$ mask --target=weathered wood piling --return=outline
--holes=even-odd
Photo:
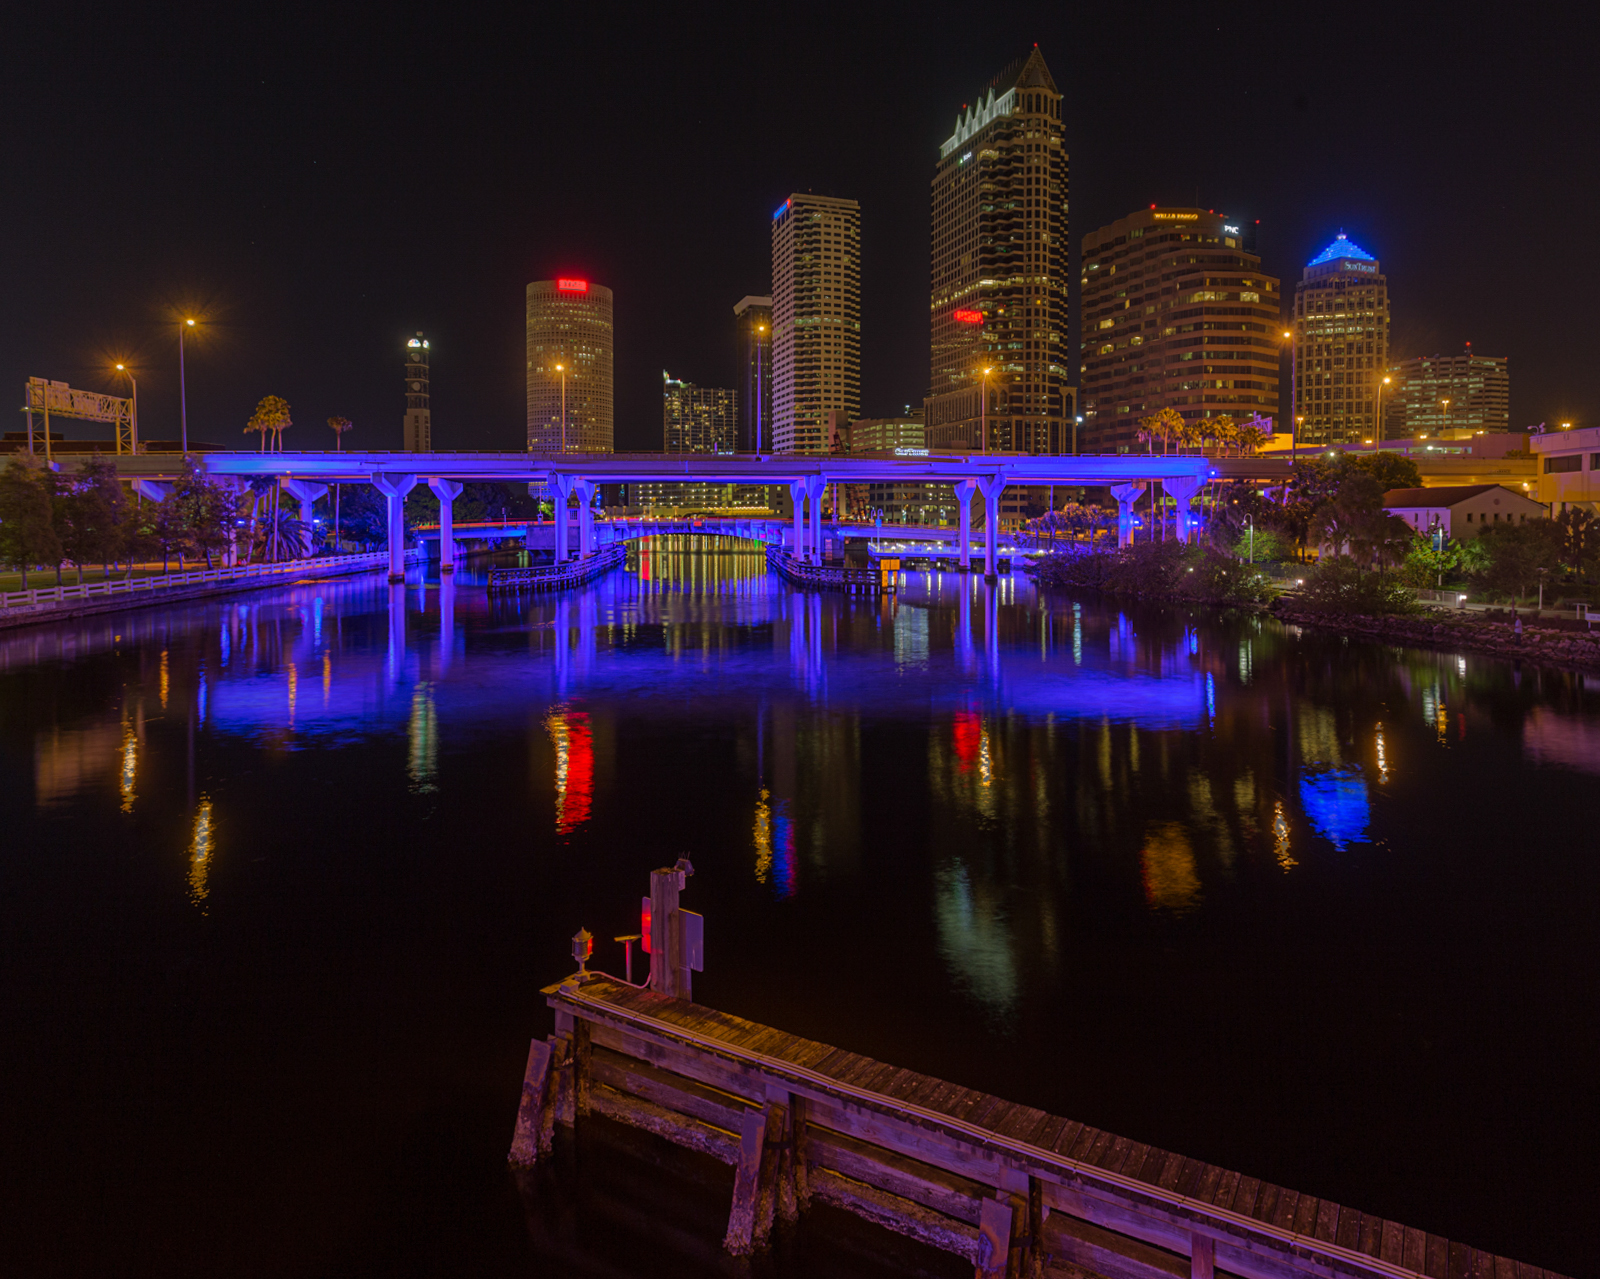
[[[739,1256],[764,1247],[777,1222],[793,1222],[812,1202],[828,1203],[972,1262],[978,1279],[1098,1275],[1113,1279],[1238,1276],[1242,1279],[1408,1279],[1560,1279],[1548,1272],[1324,1200],[691,1003],[687,989],[687,952],[699,929],[675,916],[687,864],[653,874],[650,919],[652,981],[672,989],[648,989],[585,970],[544,990],[557,1022],[554,1034],[531,1045],[510,1160],[528,1166],[552,1150],[554,1127],[600,1114],[733,1165],[736,1176],[724,1247]]]

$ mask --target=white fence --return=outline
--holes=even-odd
[[[158,595],[164,592],[212,584],[249,581],[266,583],[288,576],[292,578],[331,570],[344,571],[387,567],[388,551],[367,553],[315,557],[270,564],[181,572],[139,578],[119,579],[0,593],[0,613],[33,610],[72,601],[90,601],[105,597],[128,595]],[[418,549],[407,551],[407,560],[417,558]]]

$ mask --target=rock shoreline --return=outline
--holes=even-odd
[[[1550,629],[1525,624],[1522,636],[1517,637],[1510,622],[1470,620],[1437,610],[1416,614],[1384,616],[1312,613],[1295,610],[1290,602],[1281,602],[1270,610],[1281,622],[1413,645],[1465,649],[1505,658],[1532,661],[1578,669],[1600,671],[1600,633]]]

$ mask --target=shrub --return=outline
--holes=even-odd
[[[1170,541],[1139,543],[1124,549],[1096,551],[1076,547],[1063,549],[1026,566],[1041,587],[1092,589],[1110,593],[1231,604],[1262,603],[1272,595],[1267,579],[1252,567],[1211,548]]]
[[[1416,612],[1420,607],[1411,591],[1395,578],[1364,570],[1354,561],[1344,556],[1325,560],[1309,570],[1303,587],[1295,599],[1296,606],[1310,612],[1372,615]]]

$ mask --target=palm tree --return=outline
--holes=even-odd
[[[340,493],[341,487],[336,481],[334,485],[335,503],[332,536],[332,552],[337,555],[340,532]],[[346,417],[330,417],[327,425],[336,433],[336,451],[342,451],[342,434],[353,428],[353,422]]]
[[[245,428],[245,433],[260,432],[262,437],[261,449],[264,453],[267,434],[272,433],[281,446],[281,431],[292,424],[289,404],[280,397],[269,395],[261,400]]]
[[[1237,443],[1238,435],[1234,420],[1230,415],[1224,414],[1208,420],[1208,429],[1215,442],[1219,455],[1225,455],[1229,446]]]

